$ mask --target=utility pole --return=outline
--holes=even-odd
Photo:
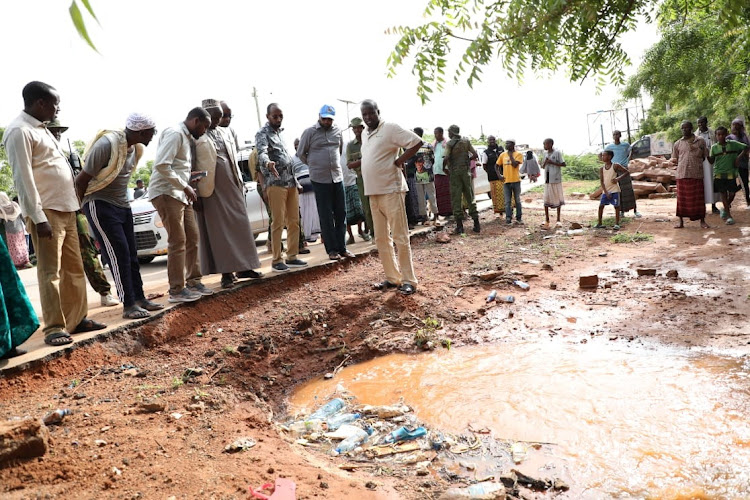
[[[253,87],[253,91],[252,96],[254,98],[255,102],[256,112],[257,116],[258,126],[259,130],[262,127],[260,109],[259,110],[258,96],[257,91],[255,87]]]
[[[337,99],[338,101],[346,104],[347,124],[347,128],[350,122],[349,113],[349,105],[355,105],[358,103],[357,102],[349,100],[343,99]]]

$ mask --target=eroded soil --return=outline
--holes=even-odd
[[[5,465],[0,471],[0,491],[4,498],[247,498],[247,489],[284,475],[297,483],[298,498],[431,498],[449,484],[438,477],[423,478],[407,472],[391,475],[341,471],[338,459],[313,455],[282,437],[272,421],[285,415],[285,398],[297,384],[347,365],[395,351],[415,352],[415,333],[429,316],[441,322],[433,344],[449,339],[452,347],[501,341],[508,336],[568,335],[584,343],[587,337],[604,335],[614,342],[653,341],[750,353],[750,332],[747,326],[749,260],[745,248],[750,237],[750,211],[736,210],[736,226],[724,226],[716,215],[708,219],[713,229],[701,230],[695,222],[682,230],[674,230],[673,199],[638,203],[644,218],[631,221],[621,232],[652,234],[654,242],[612,244],[613,231],[588,231],[572,237],[565,234],[571,220],[587,225],[595,217],[595,202],[571,199],[564,208],[565,223],[559,232],[539,230],[543,214],[539,195],[530,195],[525,211],[526,226],[510,226],[484,211],[482,234],[452,238],[449,244],[436,243],[434,234],[412,241],[420,292],[410,297],[370,290],[370,284],[382,278],[377,255],[266,281],[180,308],[151,323],[98,344],[77,349],[40,367],[0,379],[0,413],[4,417],[41,416],[51,409],[70,408],[74,413],[52,429],[51,449],[44,457]],[[488,311],[505,305],[486,305],[485,298],[492,288],[501,296],[513,294],[517,302],[506,312]],[[223,447],[246,435],[258,443],[248,451],[226,454]],[[578,288],[579,275],[597,274],[601,280],[598,289],[586,292]],[[139,405],[144,402],[165,404],[164,412],[146,413]],[[524,292],[507,282],[511,275],[527,281],[532,288]],[[637,276],[636,268],[655,268],[658,276]],[[500,274],[487,282],[477,276],[494,270]]]

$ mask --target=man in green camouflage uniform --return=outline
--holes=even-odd
[[[462,204],[462,196],[469,202],[469,214],[474,221],[473,232],[480,233],[479,219],[471,181],[470,168],[470,161],[479,158],[469,139],[459,136],[460,128],[456,125],[451,125],[448,129],[449,136],[444,155],[444,169],[450,173],[450,183],[451,203],[454,217],[457,225],[454,234],[460,234],[464,233],[463,223],[464,215]]]

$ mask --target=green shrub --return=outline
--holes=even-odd
[[[599,171],[601,165],[596,154],[590,153],[577,156],[567,155],[564,156],[566,167],[562,168],[564,180],[595,180],[599,179]]]

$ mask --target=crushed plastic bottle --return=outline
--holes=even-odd
[[[342,424],[337,430],[324,433],[323,436],[327,438],[332,439],[343,440],[357,433],[362,428],[355,425],[346,424]]]
[[[500,498],[504,498],[504,495],[501,495],[505,490],[503,483],[495,483],[487,481],[468,486],[464,488],[450,488],[443,493],[438,500],[457,500],[466,499],[479,500]]]
[[[401,441],[406,441],[416,439],[424,436],[428,433],[424,427],[419,427],[415,429],[410,431],[407,427],[403,426],[396,429],[386,436],[384,440],[385,443],[393,443]]]
[[[301,420],[288,425],[287,428],[292,431],[299,435],[307,434],[315,432],[321,432],[325,430],[325,422],[320,419],[308,419],[304,420]]]
[[[308,420],[314,420],[318,419],[323,420],[341,410],[345,406],[345,402],[339,398],[335,398],[322,406],[315,412],[309,416]]]
[[[522,289],[523,290],[529,290],[530,286],[529,284],[523,281],[519,280],[516,280],[512,283],[516,286]]]
[[[489,303],[495,301],[495,300],[497,296],[497,292],[496,290],[492,290],[489,294],[487,298],[486,297],[486,302]]]
[[[353,450],[362,444],[366,442],[369,437],[374,431],[370,428],[366,430],[358,428],[357,432],[343,440],[339,444],[335,449],[335,453],[338,454],[344,453]]]
[[[362,416],[358,413],[346,413],[342,414],[334,415],[326,420],[327,427],[328,431],[334,431],[344,424],[348,424],[360,418]]]
[[[497,301],[511,304],[515,302],[515,300],[514,296],[510,295],[509,296],[505,296],[501,298],[496,299]]]
[[[52,412],[51,412],[44,416],[42,420],[45,425],[53,425],[61,423],[64,417],[71,414],[71,410],[67,409],[58,409]]]

